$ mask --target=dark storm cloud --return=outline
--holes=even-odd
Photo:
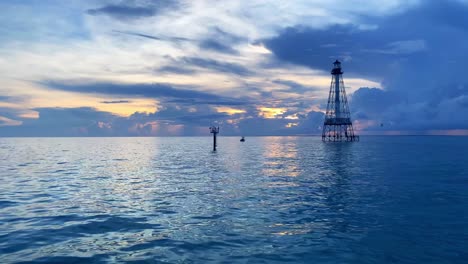
[[[330,67],[331,63],[334,59],[339,59],[343,61],[345,66],[345,73],[350,73],[372,78],[377,78],[381,77],[383,73],[390,70],[391,63],[419,57],[421,52],[425,52],[425,40],[415,39],[412,35],[410,39],[405,39],[405,37],[385,34],[386,29],[369,30],[363,31],[352,25],[336,25],[326,29],[313,29],[291,28],[286,29],[281,35],[276,38],[266,41],[266,45],[279,59],[298,64],[326,70]],[[341,43],[331,46],[326,46],[330,43]]]
[[[242,42],[247,43],[247,39],[227,32],[222,30],[218,27],[211,28],[211,33],[209,37],[203,40],[199,43],[199,47],[203,49],[216,51],[222,53],[237,55],[239,52],[233,48],[233,46]]]
[[[39,119],[23,119],[23,124],[20,126],[16,126],[0,127],[0,136],[84,136],[88,135],[95,136],[101,136],[110,135],[109,131],[100,127],[100,122],[111,122],[119,117],[106,112],[98,111],[96,109],[87,107],[82,107],[78,108],[36,108],[32,110],[39,112]]]
[[[115,100],[111,101],[102,101],[99,103],[108,104],[120,104],[131,103],[131,101],[129,100]]]
[[[148,7],[136,7],[120,5],[109,5],[99,8],[91,9],[86,12],[91,15],[108,15],[117,18],[135,18],[148,17],[152,16],[156,14],[156,10],[152,8]]]
[[[364,87],[357,90],[352,96],[353,112],[357,113],[360,116],[364,117],[368,113],[381,113],[385,111],[391,110],[390,108],[401,101],[398,94],[390,92],[375,88],[370,88]]]
[[[378,89],[361,88],[352,95],[351,106],[352,116],[356,119],[363,121],[371,120],[375,123],[372,125],[380,130],[412,130],[414,131],[454,129],[468,129],[468,105],[463,104],[468,98],[466,95],[445,99],[435,104],[425,101],[418,103],[408,103],[406,99],[402,98],[401,94],[393,91],[386,91]]]
[[[235,135],[243,134],[244,135],[267,136],[282,135],[319,135],[321,132],[321,126],[323,123],[324,115],[320,112],[311,111],[306,115],[298,115],[299,119],[294,120],[281,118],[271,119],[262,118],[257,116],[243,119],[239,122],[237,130],[228,127],[227,132],[225,126],[223,126],[224,133]],[[285,127],[290,123],[297,124],[297,125],[290,127]]]
[[[218,27],[215,27],[212,29],[213,35],[215,38],[224,42],[231,43],[235,43],[246,42],[247,40],[247,38],[230,33],[227,32]]]
[[[277,79],[272,81],[274,83],[282,85],[287,87],[284,91],[296,93],[298,94],[302,94],[308,92],[322,91],[322,88],[318,87],[305,86],[293,81]]]
[[[61,82],[55,81],[46,81],[41,83],[48,88],[57,90],[81,93],[96,94],[111,95],[128,96],[148,98],[168,98],[171,100],[175,100],[184,101],[188,103],[193,102],[211,102],[215,105],[229,105],[244,104],[249,103],[244,99],[237,99],[220,96],[205,92],[185,89],[177,89],[167,84],[128,84],[106,83],[99,82],[83,83],[75,83],[72,81]]]
[[[195,57],[183,57],[180,61],[184,64],[212,70],[220,72],[233,74],[243,76],[251,75],[251,71],[239,64],[235,63],[223,62],[211,59],[207,59]]]
[[[228,115],[221,113],[216,113],[212,108],[206,107],[196,107],[194,112],[192,107],[180,107],[173,105],[169,105],[155,113],[135,113],[128,117],[117,116],[107,112],[100,111],[90,107],[68,108],[40,108],[32,109],[39,113],[39,119],[23,119],[23,124],[20,126],[0,126],[0,136],[152,136],[157,135],[161,136],[178,135],[196,135],[198,126],[207,127],[214,121],[227,119]],[[176,125],[183,125],[182,130],[174,134],[170,127]],[[157,124],[158,129],[153,132],[153,124]],[[4,123],[0,120],[0,124]]]
[[[183,57],[179,58],[169,58],[169,63],[166,65],[156,70],[156,71],[180,74],[192,74],[199,70],[209,70],[224,73],[237,75],[242,76],[247,76],[253,74],[250,70],[240,64],[198,57]]]
[[[21,115],[22,115],[28,112],[28,111],[21,108],[1,107],[0,108],[0,117],[7,118],[13,121],[17,122],[21,120]],[[20,96],[0,96],[0,102],[4,102],[18,104],[24,103],[27,98],[28,97]],[[0,126],[9,124],[9,122],[0,120],[1,122]]]
[[[242,106],[251,105],[255,103],[255,102],[248,98],[244,98],[244,99],[240,98],[239,100],[229,100],[231,101],[223,100],[211,101],[192,99],[179,99],[169,100],[166,102],[171,103],[172,103],[188,105],[209,105],[230,106]]]
[[[181,37],[176,37],[158,36],[152,35],[135,32],[113,30],[114,33],[117,33],[125,35],[140,37],[149,39],[153,40],[164,41],[178,42],[183,41],[191,41],[190,39]]]
[[[418,74],[427,69],[443,69],[438,64],[455,64],[464,62],[468,56],[464,42],[468,38],[466,29],[468,25],[468,20],[456,14],[468,12],[468,6],[454,1],[432,1],[401,14],[367,22],[376,25],[376,29],[361,30],[355,25],[336,25],[323,29],[310,29],[299,26],[286,29],[279,36],[265,41],[266,46],[279,58],[286,61],[321,69],[328,70],[334,58],[343,60],[345,73],[352,73],[362,76],[385,77],[404,66],[415,66],[407,73]]]
[[[11,100],[12,97],[8,96],[1,96],[0,94],[0,101],[7,101]]]
[[[20,103],[26,100],[28,98],[24,96],[10,96],[0,95],[0,102],[16,103]]]
[[[466,27],[468,23],[459,13],[468,11],[467,6],[455,1],[429,1],[402,14],[378,19],[363,20],[368,23],[375,25],[376,29],[369,29],[363,30],[354,25],[336,25],[323,29],[311,29],[300,26],[286,29],[278,36],[265,41],[266,46],[271,49],[278,58],[291,62],[321,69],[328,70],[331,61],[336,58],[343,60],[346,66],[345,73],[351,73],[373,77],[384,77],[396,67],[402,64],[410,64],[414,66],[431,66],[435,61],[430,62],[429,58],[442,59],[447,62],[454,60],[461,63],[459,55],[466,59],[466,53],[460,48],[464,46],[460,40],[466,38]],[[421,69],[415,68],[419,72]]]
[[[32,110],[38,111],[43,124],[54,125],[60,120],[60,123],[68,124],[73,125],[84,125],[86,124],[90,121],[88,120],[107,119],[115,117],[115,116],[108,112],[98,111],[93,108],[89,107],[69,108],[53,108],[45,107],[43,108],[35,108]],[[35,119],[30,122],[35,122]]]
[[[223,135],[281,135],[304,134],[318,134],[320,130],[320,124],[323,120],[323,114],[318,112],[312,112],[305,116],[299,116],[300,120],[278,119],[268,119],[258,116],[258,110],[254,107],[241,107],[248,112],[231,115],[217,112],[215,108],[208,105],[184,105],[167,103],[155,113],[143,113],[137,112],[128,117],[117,116],[107,112],[103,112],[90,107],[70,108],[40,108],[32,109],[39,113],[39,119],[23,119],[22,126],[6,126],[0,127],[0,136],[136,136],[207,135],[209,126],[215,124],[221,126]],[[298,126],[291,128],[286,128],[287,123],[300,121]],[[237,125],[227,121],[236,119],[240,120]]]
[[[234,54],[238,54],[238,51],[237,51],[230,46],[227,45],[219,41],[212,39],[206,39],[199,44],[199,47],[206,50],[212,50],[223,53]]]
[[[175,124],[181,124],[189,126],[194,125],[208,125],[215,121],[222,121],[230,117],[230,116],[224,113],[220,113],[216,112],[213,108],[205,106],[183,106],[167,104],[163,109],[161,109],[155,113],[134,113],[129,119],[140,122],[157,121],[162,121],[171,122]]]
[[[166,65],[168,66],[164,66],[155,70],[156,72],[165,73],[172,73],[184,75],[190,75],[195,73],[196,72],[194,69],[190,69],[190,68],[173,65]]]
[[[10,119],[17,120],[19,119],[19,117],[23,112],[24,111],[15,108],[1,107],[0,108],[0,116],[2,116]]]
[[[128,84],[106,83],[95,83],[73,84],[73,82],[67,82],[47,81],[42,84],[52,89],[72,92],[101,94],[110,95],[125,95],[139,97],[159,98],[159,97],[182,98],[188,98],[186,99],[194,98],[213,99],[217,99],[218,96],[207,93],[189,90],[176,89],[169,85],[165,84]]]
[[[150,1],[142,5],[138,6],[129,4],[112,4],[103,6],[98,8],[92,9],[87,10],[87,13],[94,16],[99,15],[106,15],[118,19],[135,19],[149,17],[154,16],[164,11],[172,9],[177,8],[179,4],[178,1],[172,0],[161,0],[157,1]]]
[[[345,84],[347,76],[362,77],[382,81],[385,91],[362,88],[353,95],[351,102],[351,109],[358,118],[367,118],[393,124],[392,129],[427,129],[434,128],[441,129],[466,128],[466,121],[462,116],[467,116],[468,110],[463,103],[468,93],[468,81],[465,77],[465,63],[468,59],[468,30],[467,5],[457,1],[427,1],[403,13],[378,19],[362,18],[362,22],[375,26],[370,29],[362,29],[354,25],[336,25],[323,29],[313,29],[299,26],[286,29],[278,36],[264,41],[265,45],[282,61],[308,66],[317,69],[329,70],[333,60],[337,58],[343,61]]]

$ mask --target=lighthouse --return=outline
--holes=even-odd
[[[348,142],[359,141],[359,136],[355,135],[354,132],[349,109],[342,75],[343,73],[340,61],[336,60],[333,64],[333,68],[331,71],[332,78],[330,88],[329,95],[323,128],[322,135],[322,141],[327,142]]]

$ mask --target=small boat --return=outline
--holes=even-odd
[[[241,137],[240,142],[245,142],[245,139],[243,135],[242,138]]]

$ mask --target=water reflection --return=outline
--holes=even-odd
[[[299,172],[293,181],[283,187],[283,191],[276,192],[278,197],[282,197],[282,200],[276,200],[273,206],[278,215],[275,219],[281,219],[281,221],[273,223],[270,227],[272,235],[285,236],[309,237],[310,241],[324,241],[337,238],[353,241],[359,240],[365,231],[350,215],[356,214],[356,205],[360,199],[355,186],[357,173],[356,164],[360,163],[360,158],[356,156],[355,149],[352,145],[336,144],[325,144],[314,138],[296,138],[291,146],[295,146],[294,161],[288,160],[282,161],[290,164],[294,164],[295,170]],[[330,251],[349,251],[350,249],[334,245]],[[286,180],[283,175],[282,181]]]
[[[211,152],[211,137],[201,138],[86,139],[0,140],[0,158],[0,173],[0,246],[2,262],[11,262],[18,259],[48,262],[57,261],[146,261],[156,259],[167,262],[265,262],[284,261],[305,262],[309,261],[350,263],[364,240],[368,248],[377,247],[369,234],[376,233],[392,214],[388,208],[398,208],[398,201],[411,197],[402,187],[398,195],[390,196],[388,186],[394,190],[409,177],[399,177],[398,185],[387,171],[395,167],[405,176],[421,167],[405,170],[405,166],[395,166],[395,160],[385,158],[381,151],[390,149],[376,144],[323,144],[319,137],[259,138],[252,137],[240,144],[238,138],[220,137],[218,152]],[[463,188],[458,185],[450,201],[463,198]],[[458,177],[462,180],[463,167],[459,166]],[[405,188],[418,186],[409,181]],[[436,179],[445,181],[447,173]],[[430,200],[441,205],[445,200]],[[425,190],[423,195],[431,195],[431,190]],[[406,164],[406,160],[396,164]]]
[[[264,158],[262,174],[266,176],[272,176],[283,177],[281,176],[297,177],[300,173],[300,171],[297,156],[297,138],[293,137],[267,137],[262,139],[262,143],[263,151],[262,155]],[[281,183],[276,182],[271,186],[274,187]],[[287,185],[291,183],[283,183]]]

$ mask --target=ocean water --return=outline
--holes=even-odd
[[[318,137],[247,137],[244,144],[235,137],[219,137],[218,152],[211,152],[211,137],[190,138],[0,138],[0,263],[80,263],[125,262],[148,263],[454,263],[468,263],[468,137],[429,137],[362,137],[359,143],[322,143]]]

